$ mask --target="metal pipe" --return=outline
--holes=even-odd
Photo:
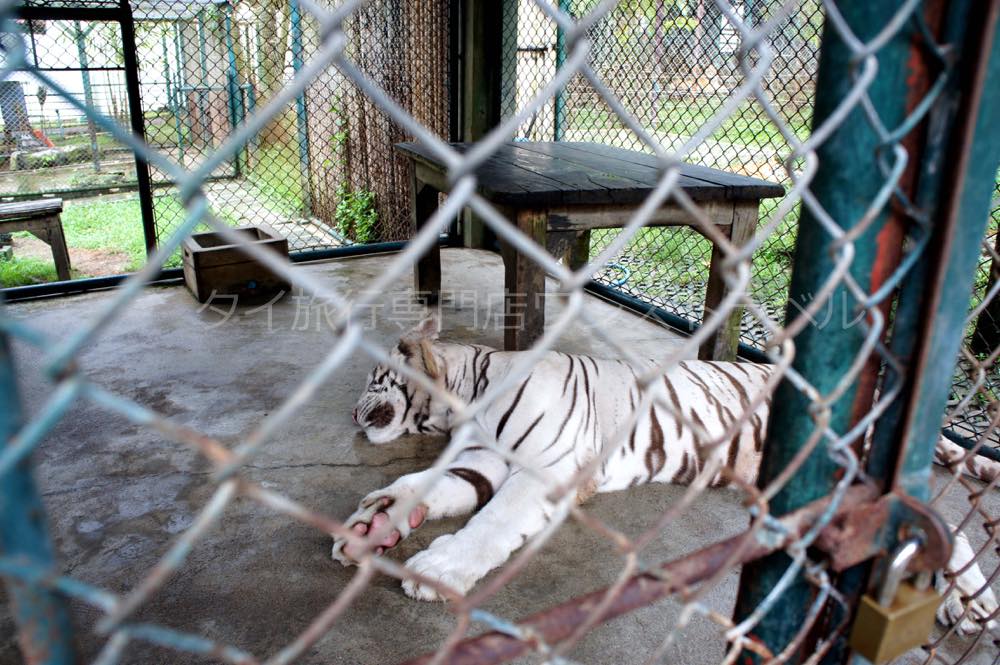
[[[979,43],[966,49],[966,66],[957,68],[958,74],[966,77],[961,88],[967,92],[962,100],[950,153],[940,213],[943,218],[934,226],[940,231],[933,246],[939,249],[936,265],[922,299],[922,336],[914,358],[915,384],[902,434],[902,447],[895,474],[895,484],[912,496],[925,500],[929,494],[929,465],[933,455],[933,446],[950,391],[954,367],[964,335],[966,318],[982,241],[986,231],[1000,152],[1000,132],[996,131],[995,120],[1000,112],[1000,88],[994,83],[1000,79],[1000,1],[993,0],[988,5],[973,3],[983,11],[970,24],[981,26],[981,32],[973,38]]]
[[[8,302],[13,302],[50,297],[58,297],[114,288],[127,279],[128,275],[115,275],[15,287],[0,290],[0,298]],[[288,257],[292,263],[299,263],[391,253],[402,251],[408,243],[404,241],[352,245],[334,248],[291,253]],[[183,284],[183,272],[181,268],[162,269],[157,278],[149,283],[158,286],[171,286]],[[441,243],[447,242],[447,238],[443,236]]]
[[[138,74],[137,50],[131,6],[128,0],[121,0],[122,16],[120,21],[123,49],[124,68],[131,128],[134,134],[145,139],[146,135],[140,85]],[[151,180],[148,162],[137,152],[135,156],[136,179],[138,187],[141,218],[147,255],[151,255],[156,250],[157,242]]]
[[[18,639],[24,662],[41,665],[71,665],[74,661],[72,646],[72,629],[66,600],[42,585],[6,576],[4,580],[14,619],[18,627]],[[0,477],[0,555],[48,570],[55,570],[54,549],[48,535],[44,507],[32,475],[30,459],[25,458]],[[22,415],[10,343],[5,332],[0,331],[0,442],[5,446],[21,427]]]
[[[967,450],[976,450],[976,454],[996,462],[1000,463],[1000,449],[994,448],[984,443],[982,446],[978,446],[978,442],[969,438],[960,435],[952,429],[945,428],[940,431],[944,437],[959,446]]]
[[[693,334],[701,327],[700,323],[686,318],[647,302],[641,300],[621,291],[592,280],[584,289],[594,295],[613,302],[644,317],[649,317],[663,323],[681,333],[687,335]],[[738,346],[738,356],[749,361],[759,363],[771,363],[771,359],[760,349],[740,342]]]
[[[299,160],[302,182],[302,214],[309,218],[312,214],[310,164],[308,117],[305,92],[296,97],[296,125]],[[303,65],[303,56],[304,48],[300,9],[297,1],[293,0],[290,4],[290,23],[292,62],[294,71],[298,74]]]
[[[868,206],[882,194],[886,177],[877,163],[881,140],[859,105],[855,106],[817,149],[818,169],[808,188],[820,206],[845,233],[865,219]],[[852,367],[865,342],[863,327],[844,324],[855,319],[858,302],[841,281],[833,290],[823,311],[824,322],[810,321],[795,338],[794,369],[822,395],[832,394]],[[788,381],[781,382],[775,395],[758,483],[763,488],[780,476],[806,443],[826,429],[845,434],[851,427],[857,380],[847,386],[827,408],[825,425],[818,422],[814,402]],[[844,251],[813,209],[803,204],[789,294],[791,304],[808,305],[834,273],[838,256]],[[898,73],[909,71],[910,39],[915,29],[909,22],[877,52],[879,74],[866,86],[869,99],[885,126],[898,127],[906,116],[907,78]],[[814,128],[831,118],[856,86],[857,54],[841,37],[830,21],[824,27],[816,89]],[[822,441],[770,501],[770,511],[778,517],[832,491],[842,467],[833,461]],[[805,617],[813,600],[814,588],[799,570],[783,590],[780,612],[764,612],[752,635],[777,654],[795,639],[801,625],[788,616]],[[780,551],[743,568],[734,617],[737,623],[751,616],[773,593],[793,563],[788,555]],[[885,260],[881,254],[896,249],[883,247],[877,240],[888,216],[884,205],[853,244],[854,255],[847,269],[861,289],[869,290],[874,266]],[[892,21],[900,7],[894,3],[871,3],[864,0],[847,0],[837,4],[841,14],[859,40],[866,42]],[[793,663],[806,656],[801,648],[789,658]],[[790,304],[787,319],[793,320],[800,311]],[[752,662],[758,659],[752,652],[744,653]]]

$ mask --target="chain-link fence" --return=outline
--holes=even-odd
[[[235,224],[258,219],[290,239],[292,251],[334,247],[352,243],[406,240],[409,232],[409,178],[392,145],[406,138],[380,109],[370,106],[351,81],[334,72],[325,72],[214,174],[208,194],[221,214]],[[321,46],[315,20],[287,3],[275,1],[237,5],[201,2],[155,2],[135,13],[149,141],[184,164],[196,165],[227,138],[233,126],[280,91]],[[347,34],[358,66],[439,136],[446,139],[449,131],[448,3],[373,3],[350,19]],[[177,205],[158,215],[157,234],[164,235],[183,220],[183,210]],[[166,182],[170,178],[162,173],[155,181]]]
[[[4,145],[0,175],[0,198],[17,201],[33,201],[53,197],[90,197],[85,202],[66,200],[60,223],[71,244],[73,277],[122,273],[139,267],[145,260],[146,246],[137,192],[139,186],[134,153],[47,86],[37,82],[26,69],[11,73],[0,91],[0,107],[3,111]],[[65,20],[32,20],[24,22],[30,67],[45,71],[64,88],[124,128],[132,127],[120,22],[110,20]],[[33,235],[21,227],[3,239],[4,259],[0,264],[0,286],[9,287],[68,278],[64,272],[58,274],[44,236]],[[111,192],[116,193],[106,198],[96,198]]]
[[[529,11],[543,24],[500,49],[518,62],[516,109],[482,139],[461,149],[444,141],[442,52],[452,53],[436,4],[345,1],[334,6],[301,0],[291,6],[260,4],[253,20],[221,4],[177,14],[194,27],[141,17],[172,72],[188,72],[190,48],[170,46],[223,24],[227,41],[194,40],[208,61],[217,46],[230,53],[212,81],[139,77],[163,90],[163,137],[148,144],[36,66],[12,5],[3,5],[3,75],[24,71],[98,130],[132,150],[174,194],[179,215],[159,226],[158,247],[141,270],[84,309],[22,305],[0,309],[0,567],[26,659],[69,663],[76,646],[101,664],[209,658],[226,662],[502,662],[522,657],[542,662],[701,662],[846,660],[851,622],[861,595],[880,584],[869,563],[910,543],[913,574],[948,568],[974,586],[949,589],[930,657],[951,663],[996,658],[988,621],[995,618],[997,475],[951,481],[935,506],[952,524],[927,509],[930,471],[959,346],[968,332],[966,307],[985,226],[984,181],[993,187],[999,145],[987,72],[997,72],[997,4],[824,2],[823,67],[807,78],[816,81],[810,132],[798,127],[798,100],[773,96],[773,71],[796,80],[816,33],[813,4],[594,2],[580,7],[540,0]],[[308,206],[368,206],[367,188],[395,182],[378,221],[413,216],[412,238],[399,254],[309,267],[290,265],[234,230],[216,185],[246,179],[271,131],[286,135],[292,155],[255,162],[310,192]],[[625,260],[638,242],[660,246],[688,231],[705,237],[707,317],[692,337],[669,340],[656,328],[651,362],[627,334],[643,322],[611,315],[584,292],[595,273],[622,285],[645,269]],[[201,224],[296,287],[295,303],[222,312],[228,328],[204,329],[207,312],[179,293],[142,289]],[[788,190],[740,237],[736,218],[760,183],[685,165],[681,159],[745,149],[716,135],[758,105],[772,127]],[[753,285],[761,283],[757,259],[796,215],[798,227],[787,318]],[[442,434],[431,466],[367,495],[393,461],[365,451],[402,433]],[[510,355],[485,348],[478,330],[458,323],[468,308],[441,276],[467,287],[475,275],[495,293]],[[762,337],[771,364],[701,362],[690,359],[735,318]],[[616,143],[629,132],[646,156],[541,159],[527,153],[550,121],[565,141]],[[440,237],[467,206],[501,239],[504,261],[474,250],[437,251]],[[392,293],[441,303],[441,339],[423,324],[397,342],[399,318],[383,315]],[[591,495],[656,482],[681,485],[668,503],[654,486],[642,511],[582,505]],[[667,121],[642,116],[652,94],[659,114],[693,117],[683,86],[696,86],[705,105],[691,133],[662,136]],[[734,519],[682,553],[671,547],[681,532],[708,523],[713,505],[727,505]],[[258,52],[259,80],[229,75],[251,49],[293,42],[303,40],[282,63]],[[547,240],[588,231],[599,240],[565,263],[550,256]],[[614,555],[598,558],[560,538],[566,522]],[[424,521],[470,513],[468,525],[429,541]],[[40,479],[56,530],[53,548],[30,465],[33,452],[45,470]],[[600,624],[648,605],[625,641]],[[158,514],[162,494],[197,497],[187,516]],[[300,152],[312,122],[330,135],[329,153]],[[520,77],[521,57],[555,62],[550,75]],[[618,135],[591,134],[585,119],[605,115],[619,125]],[[957,528],[971,544],[956,563],[945,532]],[[992,365],[992,352],[966,354],[970,377]],[[549,555],[559,549],[586,555],[558,573]],[[607,66],[600,49],[634,48],[626,64]],[[567,598],[548,593],[554,577],[574,578]],[[571,333],[580,331],[595,356],[572,353]],[[334,389],[354,380],[363,397],[356,405]],[[323,567],[331,533],[335,557],[358,568]],[[248,217],[273,223],[270,208],[253,201]],[[386,148],[398,137],[413,139],[408,158]],[[348,167],[363,164],[348,180],[314,175]],[[296,522],[289,531],[255,531],[252,524]],[[656,260],[692,271],[679,250]],[[302,311],[322,310],[323,325],[302,325]],[[275,320],[292,316],[289,334],[273,338]],[[109,527],[102,506],[115,496],[117,515]],[[669,56],[666,35],[691,53]],[[446,609],[401,600],[448,599]],[[471,23],[489,3],[466,3]],[[343,520],[339,509],[361,498],[357,512]],[[353,441],[352,416],[371,442]],[[44,378],[16,375],[14,360]],[[708,486],[734,484],[726,500]],[[361,214],[344,233],[359,239]],[[246,614],[242,595],[262,595]],[[556,36],[554,55],[536,43]],[[238,636],[218,626],[244,625]]]
[[[948,455],[939,460],[950,467],[954,477],[936,487],[932,503],[954,527],[962,557],[953,560],[946,577],[949,584],[960,590],[962,596],[981,604],[968,609],[956,606],[950,609],[958,619],[954,628],[944,632],[926,648],[928,655],[927,662],[969,662],[977,647],[1000,650],[1000,633],[961,623],[977,611],[995,621],[1000,618],[1000,613],[990,609],[988,600],[995,591],[1000,573],[1000,534],[997,529],[1000,518],[998,507],[990,499],[1000,481],[1000,434],[997,427],[1000,422],[996,389],[998,382],[997,358],[1000,354],[996,283],[1000,272],[1000,258],[996,250],[1000,185],[994,187],[994,201],[977,269],[973,296],[944,423],[944,437],[954,445]],[[940,648],[950,632],[963,630],[975,636],[964,653]],[[989,469],[994,480],[986,485],[968,479],[968,470]],[[958,578],[957,574],[969,569],[975,563],[982,568],[982,576]]]
[[[737,56],[739,35],[712,2],[639,2],[621,3],[588,33],[595,45],[589,62],[624,105],[661,144],[675,150],[684,145],[713,117],[743,81]],[[701,321],[712,244],[691,229],[648,229],[634,239],[597,280],[695,322]],[[803,2],[786,12],[782,3],[765,1],[732,4],[746,25],[758,26],[778,15],[772,35],[775,56],[761,84],[783,122],[801,140],[809,133],[823,12],[821,3]],[[689,162],[787,184],[789,179],[781,161],[791,147],[759,103],[748,98],[686,156]],[[589,141],[643,150],[643,141],[614,113],[583,77],[578,76],[518,129],[518,135],[535,140]],[[509,81],[503,104],[508,115],[524,105],[565,57],[565,42],[530,0],[518,3],[518,12],[509,12],[504,29],[508,56],[505,74]],[[779,229],[764,241],[754,258],[751,288],[755,298],[778,318],[786,306],[798,208],[791,209]],[[759,348],[765,337],[749,316],[744,322],[741,341]],[[591,236],[594,256],[611,242],[618,232],[601,231]],[[560,6],[574,16],[587,13],[594,2],[568,0]],[[775,202],[764,202],[761,219],[771,216]]]
[[[243,3],[153,0],[132,6],[139,88],[129,93],[121,21],[103,20],[33,20],[25,22],[31,66],[50,73],[56,83],[125,127],[136,128],[129,116],[130,95],[142,106],[143,130],[148,143],[190,169],[205,161],[245,119],[286,85],[320,45],[315,21],[285,2]],[[235,226],[266,225],[288,240],[292,253],[408,238],[409,174],[392,145],[407,138],[380,109],[370,106],[349,79],[326,71],[246,145],[207,176],[206,192],[219,215]],[[77,278],[134,272],[144,263],[148,246],[161,243],[184,218],[184,210],[171,174],[150,164],[148,182],[137,179],[134,153],[24,71],[11,75],[1,91],[5,144],[0,195],[19,202],[57,196],[67,200],[61,219]],[[450,128],[449,3],[371,5],[351,19],[350,41],[360,67],[441,137],[448,137]],[[9,242],[0,286],[11,287],[53,280],[57,277],[43,242],[22,231]],[[180,267],[179,253],[165,267]]]
[[[975,440],[982,439],[987,447],[1000,450],[1000,438],[992,426],[990,410],[1000,383],[996,365],[992,360],[992,354],[999,342],[996,332],[1000,314],[995,303],[996,285],[998,276],[997,229],[1000,224],[1000,177],[995,188],[995,199],[982,249],[982,255],[977,269],[975,289],[970,306],[970,320],[964,345],[966,352],[960,357],[956,368],[950,415],[947,426],[958,435]]]

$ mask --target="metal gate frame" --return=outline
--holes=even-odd
[[[920,241],[925,248],[912,266],[899,262],[900,231],[887,224],[883,233],[892,239],[872,238],[871,247],[881,246],[868,262],[876,295],[891,295],[883,286],[899,284],[901,294],[893,319],[889,319],[889,300],[882,301],[886,324],[893,323],[889,355],[903,371],[883,382],[881,399],[888,407],[876,424],[866,469],[870,478],[882,481],[890,495],[927,501],[932,461],[959,348],[981,242],[989,215],[992,184],[1000,148],[1000,137],[982,123],[1000,111],[1000,94],[984,85],[984,79],[999,72],[997,3],[931,2],[927,8],[928,24],[939,28],[947,43],[962,44],[962,52],[932,85],[926,70],[914,72],[940,93],[928,119],[925,142],[918,150],[919,160],[899,183],[913,207],[905,213],[926,226]],[[754,614],[780,581],[792,584],[783,597],[784,609],[805,614],[813,603],[814,589],[800,575],[796,581],[786,580],[790,560],[782,552],[745,568],[736,613],[737,620]],[[766,444],[761,484],[776,477],[792,459],[815,424],[802,408],[800,392],[779,389],[772,418],[774,436]],[[820,347],[841,359],[845,371],[859,349],[858,341],[834,333],[807,337],[804,330],[796,339],[803,375],[819,383],[841,372],[816,361]],[[833,490],[832,467],[824,451],[817,450],[770,505],[779,514],[816,498],[824,483]],[[847,81],[852,56],[839,40],[824,39],[817,93],[817,119],[831,112],[845,92],[833,89],[836,81]],[[802,215],[791,297],[822,288],[824,270],[805,277],[803,271],[826,257],[819,247],[827,236],[813,217]],[[858,429],[859,417],[870,408],[879,367],[872,366],[837,404],[832,429],[845,432],[853,425],[858,452],[862,448],[864,428]],[[847,192],[841,187],[819,192],[819,173],[813,187],[837,219],[866,219],[866,210],[852,201],[878,200],[881,191]],[[794,629],[773,613],[762,618],[755,635],[773,650],[795,642]],[[841,3],[844,20],[860,33],[886,22],[867,12],[886,11],[885,3]],[[872,567],[867,562],[841,573],[838,590],[851,606],[867,586]],[[887,120],[893,100],[905,99],[876,83],[869,91],[884,103],[877,109],[888,127],[910,125],[910,119]],[[825,617],[810,636],[803,635],[798,657],[806,657],[819,644],[822,631],[851,618],[843,615]],[[896,510],[879,544],[884,552],[890,550],[900,541],[908,518]],[[904,43],[884,45],[881,56],[894,47],[899,64],[920,62]],[[836,166],[836,156],[823,152],[835,144],[834,136],[820,148],[821,170]],[[824,662],[842,662],[848,648],[841,637]],[[848,142],[865,140],[850,134],[853,125],[848,122],[838,131]],[[855,187],[878,180],[853,172]],[[886,144],[859,143],[870,154]],[[884,399],[897,392],[901,398],[894,405]],[[828,77],[833,66],[841,68],[840,77]],[[806,261],[800,263],[803,247],[812,251]]]
[[[141,96],[138,72],[137,52],[132,11],[128,0],[119,0],[118,6],[94,7],[48,6],[31,5],[19,7],[17,11],[18,17],[27,20],[54,20],[111,21],[119,24],[123,42],[124,69],[131,131],[138,136],[145,137],[145,125],[141,102]],[[155,251],[156,243],[151,178],[148,164],[139,153],[134,153],[136,165],[136,176],[144,238],[148,255]]]

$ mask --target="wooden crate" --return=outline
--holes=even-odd
[[[290,286],[287,281],[247,255],[239,245],[231,244],[216,232],[194,234],[182,242],[183,271],[186,285],[200,302],[205,302],[214,296],[236,296],[244,302],[267,300],[283,290],[290,291]],[[237,233],[246,235],[251,244],[273,251],[287,261],[288,251],[287,240],[268,227],[262,225],[236,228]]]

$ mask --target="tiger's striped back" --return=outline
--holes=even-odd
[[[627,428],[627,440],[602,466],[595,482],[597,491],[609,491],[647,482],[690,483],[713,458],[728,465],[743,482],[754,482],[765,435],[769,397],[751,413],[746,412],[765,387],[772,368],[764,364],[684,361],[645,388],[651,395],[640,395],[639,378],[650,366],[634,366],[625,362],[550,351],[542,356],[531,372],[477,417],[484,434],[558,477],[571,473],[604,453]],[[443,386],[469,402],[480,398],[491,385],[508,374],[517,359],[517,352],[505,352],[478,345],[435,342],[426,349],[433,357],[420,360],[433,365]],[[381,391],[359,401],[375,416],[373,426],[385,419],[386,409],[378,405],[388,385],[401,388],[406,420],[398,426],[408,432],[431,433],[450,430],[451,422],[441,423],[434,399],[387,370],[375,368],[371,389]],[[733,435],[720,439],[731,424],[743,422]],[[631,428],[628,422],[641,404],[646,404]],[[716,474],[712,484],[723,484],[723,474]],[[402,349],[403,356],[413,359],[417,355]]]

